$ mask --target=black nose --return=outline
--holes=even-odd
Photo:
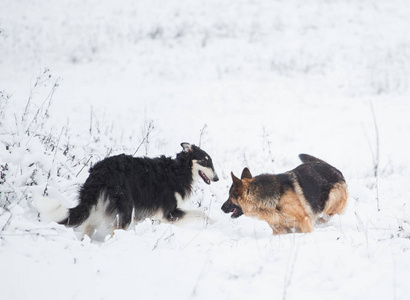
[[[221,210],[226,213],[232,212],[231,211],[232,209],[232,205],[230,201],[229,200],[229,199],[222,205]]]
[[[219,181],[219,177],[216,175],[213,179],[214,183],[215,182]]]

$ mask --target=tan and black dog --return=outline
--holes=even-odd
[[[226,214],[232,212],[232,218],[236,218],[243,214],[267,221],[275,234],[291,233],[293,228],[297,232],[313,232],[315,222],[327,222],[332,215],[342,213],[345,209],[348,197],[347,185],[341,172],[326,162],[306,154],[300,154],[299,157],[303,163],[293,170],[278,175],[264,174],[253,177],[248,168],[244,169],[240,180],[231,172],[233,183],[229,192],[229,198],[221,208]]]

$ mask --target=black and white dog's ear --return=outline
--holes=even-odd
[[[192,145],[188,143],[184,142],[185,143],[181,143],[181,145],[183,149],[183,151],[188,152],[192,151]]]

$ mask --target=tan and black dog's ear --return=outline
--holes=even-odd
[[[232,171],[231,174],[232,180],[234,184],[242,184],[241,180],[234,175]]]
[[[241,193],[242,193],[243,185],[242,181],[233,174],[233,172],[231,172],[231,176],[233,181],[233,187],[236,192]]]
[[[251,179],[252,177],[250,170],[249,170],[246,166],[243,170],[241,177],[241,179],[248,178],[246,179]]]

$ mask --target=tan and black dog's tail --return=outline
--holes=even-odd
[[[315,162],[326,163],[326,162],[313,156],[306,154],[299,154],[299,156],[300,160],[304,163],[311,162]]]

